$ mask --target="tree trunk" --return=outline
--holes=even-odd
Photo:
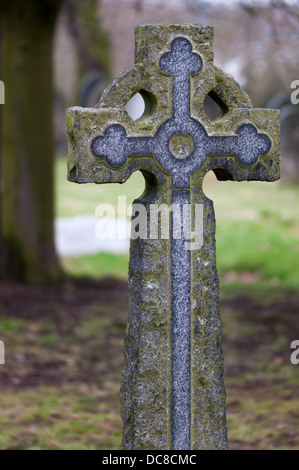
[[[45,0],[41,1],[31,0],[10,0],[4,5],[0,5],[0,14],[2,18],[2,74],[5,87],[5,103],[2,110],[3,137],[2,142],[2,163],[3,185],[2,204],[3,258],[3,278],[20,281],[35,282],[47,282],[57,280],[61,275],[54,246],[54,167],[53,121],[52,44],[56,19],[62,0]]]
[[[1,203],[2,197],[2,150],[1,146],[2,138],[2,117],[3,105],[0,104],[0,281],[1,281],[3,274],[3,256],[4,250],[2,226],[2,207]],[[1,37],[2,33],[1,22],[0,20],[0,79],[2,79],[1,59],[2,55],[2,47]]]
[[[103,29],[100,14],[101,0],[96,0],[66,0],[65,7],[68,20],[68,28],[78,52],[79,66],[78,74],[80,79],[87,72],[91,70],[100,72],[104,80],[108,82],[112,79],[112,68],[110,39],[107,33]]]

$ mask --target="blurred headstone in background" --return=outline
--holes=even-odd
[[[79,83],[78,100],[80,106],[87,107],[92,107],[98,102],[101,95],[103,91],[106,87],[107,83],[99,71],[91,70],[85,74],[82,78]]]

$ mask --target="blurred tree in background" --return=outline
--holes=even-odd
[[[102,22],[100,17],[101,9],[101,0],[65,0],[64,6],[67,18],[67,26],[74,43],[77,52],[79,57],[78,76],[79,80],[87,72],[92,71],[96,71],[108,82],[111,78],[111,71],[112,57],[110,47],[110,42],[107,33],[102,30],[101,25]]]
[[[51,282],[62,278],[54,244],[54,181],[53,170],[54,160],[53,103],[54,98],[52,57],[55,28],[59,12],[64,3],[64,12],[68,19],[68,27],[79,57],[78,77],[82,77],[87,72],[95,73],[105,81],[111,77],[111,58],[107,35],[101,32],[99,16],[99,2],[95,0],[26,0],[13,0],[0,3],[2,41],[1,56],[1,77],[6,87],[6,106],[2,106],[1,171],[1,202],[0,245],[1,255],[0,278],[5,279],[30,282]],[[60,132],[66,133],[63,126]]]
[[[2,108],[2,196],[1,200],[2,224],[2,245],[1,249],[2,267],[2,278],[30,282],[53,281],[59,278],[60,271],[54,245],[53,220],[54,216],[53,177],[53,117],[52,44],[56,19],[63,0],[45,0],[41,1],[31,0],[10,0],[0,4],[2,38],[1,65],[2,77],[5,84],[6,104]]]

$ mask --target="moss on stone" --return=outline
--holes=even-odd
[[[227,449],[225,414],[225,391],[223,381],[223,364],[219,307],[219,284],[216,267],[215,242],[215,221],[213,204],[202,192],[203,179],[208,171],[214,170],[219,179],[276,181],[280,174],[279,116],[278,110],[264,110],[254,109],[249,98],[234,79],[213,65],[213,28],[207,25],[189,24],[184,25],[141,25],[136,28],[136,40],[135,65],[112,82],[94,109],[71,108],[68,113],[69,153],[69,179],[79,183],[94,182],[98,183],[126,181],[134,171],[141,170],[148,181],[146,193],[135,202],[142,203],[149,211],[149,204],[172,204],[172,176],[150,155],[128,156],[125,164],[118,168],[110,168],[104,158],[96,158],[91,149],[91,143],[98,135],[103,136],[108,126],[121,123],[129,137],[154,137],[159,127],[172,117],[172,77],[162,72],[159,66],[160,57],[169,51],[172,41],[179,37],[187,38],[195,52],[200,54],[203,66],[201,72],[191,76],[191,117],[203,125],[209,136],[236,136],[240,125],[251,123],[259,132],[269,136],[272,145],[270,151],[251,166],[242,166],[233,155],[209,155],[201,167],[191,174],[189,190],[192,204],[203,204],[203,246],[191,253],[191,449]],[[129,278],[129,316],[125,342],[125,369],[122,385],[122,415],[124,424],[123,449],[172,449],[172,303],[171,240],[131,240]],[[149,95],[155,103],[141,120],[133,121],[124,110],[124,106],[135,93],[141,91]],[[221,116],[213,122],[207,118],[203,105],[205,97],[209,92],[219,104],[222,110]]]

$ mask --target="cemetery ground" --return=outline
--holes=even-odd
[[[0,338],[6,344],[6,364],[0,366],[0,420],[1,426],[0,449],[96,449],[111,450],[120,448],[122,426],[119,407],[119,387],[123,365],[122,349],[127,313],[127,285],[126,281],[128,256],[104,253],[62,260],[66,274],[65,281],[58,286],[27,286],[7,284],[0,285]],[[291,342],[299,339],[299,203],[299,188],[279,184],[215,182],[208,174],[205,193],[214,200],[217,224],[217,261],[220,278],[221,308],[227,401],[227,417],[230,449],[299,449],[299,366],[291,363]],[[57,163],[57,215],[72,216],[95,212],[96,204],[112,202],[117,208],[117,195],[127,195],[129,203],[142,192],[142,178],[136,174],[126,185],[79,186],[65,182],[65,161],[61,158]]]

